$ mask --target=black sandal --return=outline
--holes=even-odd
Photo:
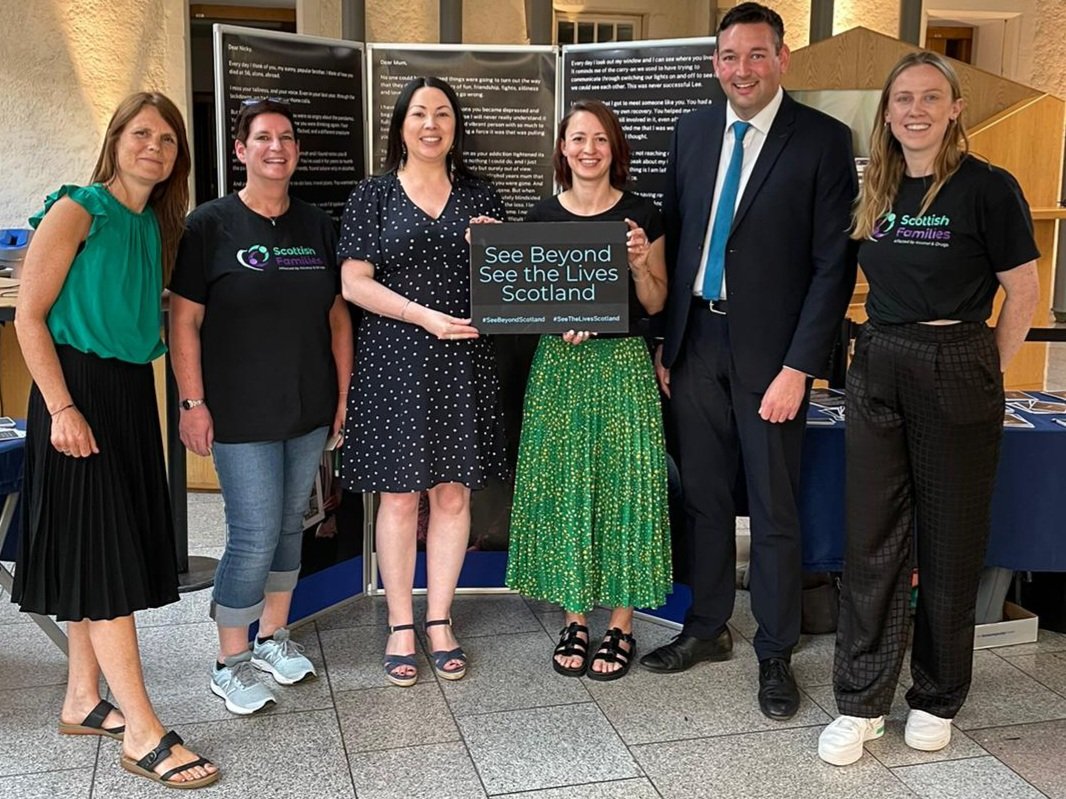
[[[442,650],[430,651],[430,659],[435,672],[441,678],[453,681],[462,679],[466,675],[467,669],[467,658],[461,646],[450,650]],[[425,624],[427,647],[431,645],[429,641],[428,629],[433,626],[451,626],[451,619],[426,620]],[[452,661],[462,661],[460,666],[449,669],[445,665]]]
[[[103,724],[109,714],[117,709],[106,700],[101,700],[97,705],[85,718],[80,724],[75,724],[59,721],[59,734],[70,735],[95,735],[107,737],[116,740],[123,740],[124,726],[105,728]]]
[[[173,777],[198,766],[214,765],[206,758],[200,757],[191,762],[179,765],[159,775],[153,770],[155,765],[171,755],[171,747],[184,744],[183,740],[173,729],[163,736],[156,748],[139,760],[123,755],[120,762],[124,770],[170,788],[193,789],[204,787],[217,781],[221,773],[217,770],[203,777],[181,781],[174,780]]]
[[[408,655],[400,654],[394,654],[386,652],[384,657],[383,666],[385,675],[389,682],[400,687],[409,687],[415,685],[418,679],[417,664],[414,651]],[[415,624],[403,624],[405,625],[387,626],[389,635],[400,631],[415,630]],[[407,667],[414,669],[414,673],[409,676],[401,676],[400,670]]]
[[[610,681],[619,679],[627,673],[636,654],[636,641],[632,634],[623,633],[620,628],[614,627],[607,631],[599,649],[592,658],[586,675],[589,679],[599,681]],[[597,661],[608,664],[618,664],[619,668],[609,671],[596,671],[591,668],[591,664]],[[628,649],[622,649],[622,643],[628,644]]]
[[[587,660],[589,632],[587,626],[572,622],[561,630],[558,644],[553,651],[552,664],[555,671],[562,675],[572,677],[580,677],[585,675],[588,664]],[[583,660],[578,668],[569,668],[562,665],[556,658],[561,657],[579,657]],[[579,634],[585,634],[585,639],[580,638]]]

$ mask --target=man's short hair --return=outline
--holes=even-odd
[[[777,12],[766,6],[753,2],[744,2],[730,9],[722,19],[718,29],[718,35],[731,26],[738,24],[753,24],[764,23],[770,26],[774,34],[776,51],[780,51],[784,41],[785,30],[782,18]]]

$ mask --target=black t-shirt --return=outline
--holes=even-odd
[[[206,402],[212,414],[215,438],[222,443],[287,440],[332,422],[336,411],[338,391],[328,313],[339,291],[339,269],[336,257],[336,232],[326,212],[293,197],[287,212],[273,221],[248,209],[235,193],[199,206],[188,217],[170,287],[176,294],[206,307],[201,331],[201,364]]]
[[[866,307],[869,318],[876,323],[893,324],[920,322],[942,319],[983,322],[989,318],[998,284],[996,273],[1006,271],[1038,258],[1028,206],[1015,179],[1005,171],[968,155],[923,216],[917,215],[931,178],[904,178],[892,210],[880,219],[874,234],[859,246],[859,263],[870,284]]]
[[[577,215],[564,208],[556,196],[541,200],[528,211],[525,222],[540,222],[623,221],[627,218],[631,219],[644,229],[650,244],[662,236],[664,231],[660,212],[652,201],[625,190],[618,202],[606,211],[590,216]],[[648,331],[648,314],[638,299],[635,285],[630,271],[628,281],[629,335],[646,335]],[[619,334],[599,334],[598,338],[608,338]]]

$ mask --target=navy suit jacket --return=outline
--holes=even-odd
[[[744,389],[762,393],[785,365],[812,375],[822,375],[855,285],[857,247],[849,241],[850,214],[857,187],[850,131],[843,123],[791,99],[786,92],[736,210],[725,257],[729,337],[736,378]],[[726,107],[724,102],[689,111],[679,119],[674,132],[663,202],[669,292],[663,321],[663,364],[669,367],[685,357],[684,339],[692,298],[692,286],[700,264],[711,209],[724,132]]]

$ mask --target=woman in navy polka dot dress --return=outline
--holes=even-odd
[[[342,457],[342,479],[347,490],[381,494],[376,529],[377,558],[388,600],[390,637],[386,646],[385,677],[395,684],[409,686],[417,680],[412,602],[419,492],[427,489],[431,508],[427,542],[428,601],[426,630],[433,667],[441,678],[458,679],[466,673],[466,658],[450,628],[450,608],[469,537],[469,491],[483,487],[489,478],[508,476],[493,343],[479,334],[469,321],[469,251],[465,236],[468,225],[504,219],[505,210],[495,188],[472,174],[462,161],[463,116],[453,89],[439,78],[415,78],[402,90],[392,114],[384,173],[361,182],[350,196],[343,219],[339,249],[344,297],[367,310],[358,328],[356,365],[349,394],[349,432]]]

